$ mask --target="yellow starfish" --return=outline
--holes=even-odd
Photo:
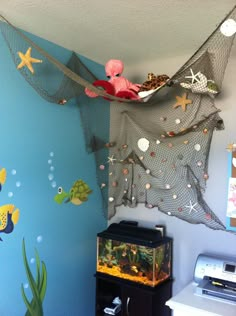
[[[177,102],[174,104],[173,108],[177,108],[177,107],[181,106],[183,111],[186,111],[186,107],[187,105],[192,103],[192,100],[188,99],[187,98],[187,94],[185,93],[180,97],[181,96],[176,96],[176,98]]]
[[[25,66],[29,69],[32,74],[34,74],[34,70],[32,66],[32,63],[42,63],[42,60],[36,59],[31,57],[31,52],[32,48],[30,46],[24,55],[22,52],[18,52],[18,54],[21,60],[20,64],[17,67],[17,69],[20,69],[24,67]]]

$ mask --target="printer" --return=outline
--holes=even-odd
[[[211,255],[205,254],[200,254],[197,259],[194,271],[194,280],[197,284],[195,291],[196,295],[211,297],[219,300],[223,300],[232,304],[236,304],[236,258],[231,258]]]

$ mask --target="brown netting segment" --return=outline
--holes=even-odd
[[[20,64],[20,59],[18,55],[18,51],[25,53],[30,46],[33,51],[33,57],[43,61],[39,66],[36,63],[37,71],[32,75],[25,66],[19,70],[25,78],[40,95],[50,102],[59,103],[63,100],[68,100],[79,95],[84,92],[85,86],[102,97],[109,97],[111,101],[134,102],[130,100],[109,95],[104,91],[92,85],[94,81],[95,77],[83,64],[75,54],[72,58],[76,60],[77,65],[72,65],[75,61],[70,61],[67,66],[58,61],[35,43],[21,31],[11,24],[7,19],[0,15],[1,20],[6,23],[0,23],[0,29],[11,53],[14,62],[16,66]],[[219,25],[217,29],[213,32],[205,42],[173,76],[168,82],[162,85],[162,87],[185,80],[190,68],[195,71],[196,61],[203,58],[207,54],[212,68],[200,68],[199,71],[205,75],[201,77],[202,85],[204,92],[206,88],[205,78],[210,86],[215,85],[220,89],[225,69],[228,59],[234,36],[230,37],[223,36],[220,31],[220,27],[225,20],[235,18],[235,6],[232,10]],[[152,98],[161,87],[155,90],[151,94]],[[139,103],[147,100],[141,97]],[[189,89],[196,88],[189,85]],[[196,89],[199,91],[199,83]],[[213,84],[209,80],[214,81]]]
[[[16,68],[20,61],[17,51],[25,52],[32,46],[32,56],[43,61],[40,65],[34,64],[37,71],[33,76],[26,67],[19,69],[21,73],[37,92],[48,101],[58,103],[77,97],[85,134],[87,150],[95,152],[98,184],[101,188],[105,210],[108,206],[108,218],[114,216],[117,206],[122,205],[133,207],[142,202],[147,208],[157,207],[159,211],[182,219],[194,224],[204,224],[213,229],[225,229],[224,225],[203,199],[203,195],[208,177],[208,160],[211,140],[214,129],[223,129],[223,123],[214,104],[214,99],[222,88],[222,83],[235,35],[227,36],[222,31],[222,25],[236,19],[236,5],[207,39],[180,69],[173,71],[174,75],[165,83],[160,85],[159,78],[150,77],[152,90],[139,94],[140,100],[134,101],[109,95],[92,84],[96,78],[85,66],[77,56],[73,53],[67,65],[61,63],[37,45],[5,19],[1,17],[5,23],[0,23],[0,28],[12,55]],[[102,97],[108,97],[113,102],[109,103],[100,98],[90,99],[83,93],[85,87]],[[106,114],[101,122],[102,109],[98,110],[100,100],[106,110]],[[153,79],[157,83],[156,90],[152,83]]]
[[[56,59],[39,46],[21,31],[0,15],[0,19],[4,22],[0,24],[0,29],[11,53],[13,61],[17,67],[21,61],[17,53],[20,52],[25,53],[30,46],[32,49],[32,56],[37,59],[42,60],[39,66],[34,63],[34,68],[38,67],[33,76],[26,67],[19,69],[20,72],[24,77],[38,93],[48,101],[56,103],[62,99],[69,100],[69,99],[77,96],[83,92],[85,87],[89,88],[92,91],[103,97],[108,97],[113,100],[130,102],[129,100],[109,95],[103,90],[97,88],[92,84],[94,80],[90,81],[90,80],[95,77],[79,60],[80,68],[76,67],[77,73]],[[71,60],[69,64],[70,66],[72,64]]]
[[[179,82],[186,81],[184,76],[190,75],[189,71],[191,68],[195,74],[199,71],[205,75],[208,80],[213,80],[218,88],[219,90],[221,87],[225,71],[228,61],[233,43],[235,35],[229,36],[225,36],[221,31],[222,24],[225,23],[227,26],[227,20],[236,20],[236,5],[227,15],[215,30],[209,37],[201,46],[189,59],[176,73],[172,78],[173,81],[177,80]]]
[[[156,207],[160,211],[170,216],[174,216],[193,224],[203,224],[213,229],[225,230],[225,226],[204,200],[203,196],[208,176],[208,161],[211,141],[214,129],[224,129],[223,123],[214,104],[214,98],[220,91],[226,66],[229,58],[234,36],[224,36],[219,26],[209,38],[199,49],[171,79],[172,85],[164,85],[152,99],[144,106],[137,108],[137,104],[129,104],[113,102],[111,106],[111,113],[110,134],[111,140],[115,145],[110,151],[109,155],[112,159],[109,172],[110,176],[109,187],[108,208],[109,219],[115,214],[118,206],[123,205],[133,208],[140,202],[148,208]],[[235,20],[236,12],[235,8],[226,18]]]
[[[109,156],[115,160],[110,164],[109,195],[108,199],[109,207],[109,218],[113,217],[116,212],[117,206],[126,205],[132,208],[136,207],[139,202],[149,209],[156,207],[158,210],[171,216],[175,216],[192,223],[202,223],[214,229],[224,229],[224,225],[205,202],[203,197],[208,177],[208,159],[213,130],[223,128],[223,123],[214,104],[214,100],[207,95],[201,95],[190,92],[187,98],[192,101],[184,112],[181,108],[172,108],[176,101],[176,96],[181,96],[186,90],[179,87],[166,88],[164,100],[161,100],[161,92],[156,98],[156,103],[150,104],[137,110],[136,104],[127,105],[114,102],[111,105],[111,124],[110,137],[115,145],[110,150]],[[104,171],[100,170],[100,174]]]

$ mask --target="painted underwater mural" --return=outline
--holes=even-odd
[[[62,187],[59,187],[58,189],[58,193],[54,198],[55,202],[57,202],[59,204],[63,203],[63,200],[65,203],[70,202],[75,205],[80,205],[88,200],[88,195],[92,193],[92,191],[88,185],[83,180],[79,179],[74,182],[69,192],[64,191]]]
[[[25,316],[44,316],[43,309],[43,301],[45,297],[47,286],[47,272],[45,263],[42,260],[40,263],[40,258],[37,250],[35,250],[36,266],[36,276],[35,279],[30,269],[26,253],[25,242],[23,238],[22,244],[22,248],[23,260],[26,272],[27,277],[32,293],[32,298],[30,301],[27,297],[25,293],[23,283],[21,286],[21,291],[23,299],[27,309]]]
[[[14,204],[10,203],[11,204],[7,204],[0,206],[0,234],[5,233],[5,234],[9,234],[13,231],[15,226],[18,222],[19,220],[20,212],[18,208],[16,208]],[[2,190],[2,188],[6,181],[7,177],[7,172],[5,168],[0,169],[0,193]],[[8,197],[12,197],[13,196],[13,192],[8,192]],[[14,176],[15,170],[11,172]],[[0,235],[0,241],[3,241],[1,237]]]
[[[5,183],[6,179],[6,169],[4,168],[3,167],[0,171],[0,192],[2,189],[2,185]]]
[[[0,207],[0,234],[3,233],[8,234],[12,232],[14,230],[14,226],[18,223],[19,217],[20,212],[18,208],[14,208],[16,207],[12,204],[7,204]],[[2,239],[0,236],[0,241],[2,241]]]
[[[54,201],[59,204],[65,203],[69,203],[69,202],[75,205],[80,205],[87,201],[88,201],[88,196],[93,192],[85,181],[81,179],[77,179],[72,185],[70,189],[67,192],[62,186],[58,186],[57,193],[54,197]],[[49,166],[49,170],[48,179],[52,188],[56,188],[57,187],[57,183],[55,179],[55,168],[53,162],[54,162],[55,154],[52,150],[49,154],[48,164]]]

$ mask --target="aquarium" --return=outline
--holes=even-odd
[[[102,232],[97,235],[97,272],[139,283],[149,286],[154,287],[171,277],[172,257],[172,239],[161,235],[161,231],[125,224],[111,224],[108,229]]]

